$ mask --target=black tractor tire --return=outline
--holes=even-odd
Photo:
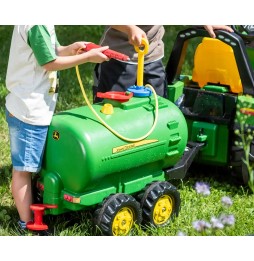
[[[98,207],[94,213],[94,223],[101,233],[106,236],[125,236],[130,235],[134,227],[134,224],[140,225],[142,220],[142,212],[139,204],[134,197],[130,195],[121,193],[110,195],[110,196],[104,200],[102,204]]]
[[[142,194],[138,195],[141,200],[141,203],[143,222],[144,225],[159,227],[167,225],[174,217],[178,216],[180,208],[181,201],[180,197],[180,193],[178,191],[175,186],[166,181],[157,181],[159,182],[154,182],[147,186]]]

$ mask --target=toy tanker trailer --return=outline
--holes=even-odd
[[[182,158],[187,142],[187,127],[185,119],[179,109],[171,102],[162,98],[158,98],[158,118],[156,126],[151,134],[145,139],[133,142],[127,142],[118,137],[99,122],[92,113],[88,106],[78,108],[59,113],[54,116],[48,132],[48,136],[41,175],[37,183],[43,203],[57,205],[57,208],[46,210],[50,214],[56,215],[69,211],[74,211],[87,209],[103,203],[96,211],[95,221],[104,234],[115,235],[128,233],[134,222],[140,223],[142,209],[145,220],[155,225],[165,224],[171,216],[178,213],[180,204],[179,194],[174,186],[167,182],[171,177],[166,175],[164,169],[172,167]],[[133,140],[147,133],[154,123],[154,97],[132,97],[126,102],[121,102],[106,99],[103,103],[93,105],[94,110],[113,128]],[[142,197],[139,203],[135,196]],[[109,113],[106,107],[112,107]],[[146,190],[142,191],[147,186]]]
[[[35,222],[27,228],[38,230],[48,228],[42,221],[42,213],[56,215],[71,211],[77,211],[89,209],[94,210],[94,222],[104,235],[128,235],[135,224],[149,224],[155,226],[162,226],[168,223],[172,217],[177,216],[180,208],[180,195],[176,188],[168,181],[183,178],[189,166],[191,160],[197,152],[199,146],[195,146],[186,152],[187,136],[188,132],[185,118],[177,106],[169,100],[157,96],[152,87],[146,87],[138,85],[130,88],[132,92],[121,93],[111,92],[100,94],[104,100],[100,103],[68,110],[55,115],[49,128],[42,168],[37,184],[37,196],[42,204],[36,204],[31,206],[35,214]]]

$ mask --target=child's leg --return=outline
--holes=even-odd
[[[12,179],[12,194],[18,211],[20,216],[21,221],[25,222],[25,223],[32,220],[32,213],[30,209],[30,205],[32,204],[31,173],[36,173],[40,170],[48,127],[49,126],[37,126],[25,123],[21,121],[16,118],[6,110],[6,119],[8,124],[10,137],[11,153],[11,157],[13,166]]]
[[[22,171],[18,171],[14,169],[13,168],[12,177],[12,194],[21,220],[27,223],[27,222],[32,220],[33,219],[31,209],[30,211],[30,206],[32,203],[31,181],[31,174],[30,172]]]

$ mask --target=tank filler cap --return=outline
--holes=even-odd
[[[102,108],[101,111],[103,114],[109,115],[113,114],[114,110],[112,104],[106,103],[105,103]]]
[[[151,96],[152,92],[149,88],[147,88],[144,86],[138,86],[134,85],[132,86],[131,86],[127,89],[128,91],[133,93],[134,97],[147,97]]]

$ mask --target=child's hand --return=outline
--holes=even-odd
[[[81,42],[76,42],[68,46],[70,54],[73,55],[80,54],[84,52],[85,51],[85,47],[87,43],[88,43],[90,42],[79,41]]]
[[[142,44],[142,38],[148,39],[147,38],[146,34],[143,30],[136,26],[133,26],[129,32],[128,31],[128,35],[129,43],[135,46],[141,46]]]
[[[217,29],[224,30],[230,32],[234,32],[232,28],[230,26],[222,25],[204,25],[204,27],[208,32],[210,36],[210,37],[215,38],[216,38],[216,34],[215,34],[214,30],[219,30]]]
[[[86,52],[87,58],[88,58],[88,62],[99,63],[101,63],[105,61],[107,61],[110,59],[104,54],[102,54],[104,53],[102,52],[110,48],[107,46],[105,46],[103,47],[92,49],[90,51]]]
[[[129,43],[134,46],[141,46],[142,44],[142,38],[144,38],[148,41],[146,33],[139,27],[135,25],[111,25],[112,28],[121,32],[125,33],[128,37]]]
[[[57,52],[58,56],[72,56],[78,54],[83,53],[82,48],[83,50],[88,42],[82,41],[79,42],[75,42],[67,46],[61,46],[57,47]]]

